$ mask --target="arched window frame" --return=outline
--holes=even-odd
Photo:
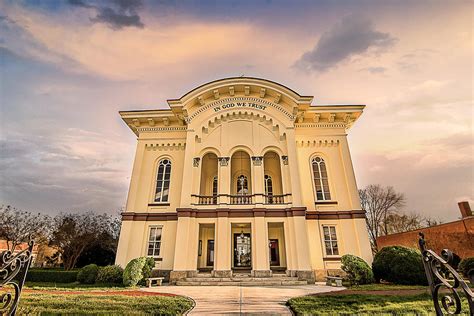
[[[330,187],[329,180],[327,163],[323,157],[319,156],[314,156],[311,160],[311,164],[313,183],[313,189],[314,187],[316,201],[331,201],[331,196],[332,198]],[[321,192],[318,192],[318,185],[321,189]]]
[[[238,195],[247,195],[249,191],[248,186],[248,178],[246,175],[242,174],[240,174],[237,178],[236,189],[237,189],[236,191]],[[240,187],[240,183],[239,179],[242,177],[244,177],[244,182],[243,187]],[[242,189],[247,191],[247,193],[241,192],[243,193],[239,193]]]
[[[273,195],[273,180],[271,175],[267,174],[265,174],[264,177],[265,191],[265,195]]]
[[[219,176],[215,175],[212,180],[212,184],[211,193],[212,196],[217,196],[218,194],[218,177]]]
[[[171,177],[172,163],[171,159],[167,158],[163,158],[159,160],[157,165],[156,182],[154,198],[154,202],[161,203],[165,203],[169,202]],[[161,167],[162,171],[160,172]]]

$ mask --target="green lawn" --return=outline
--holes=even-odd
[[[418,285],[407,285],[385,284],[380,284],[375,283],[371,284],[359,285],[350,286],[352,287],[347,286],[349,290],[358,291],[377,291],[398,290],[424,290],[429,291],[428,286]]]
[[[159,296],[130,296],[114,294],[115,295],[95,295],[87,293],[81,294],[55,294],[43,292],[30,292],[22,293],[19,305],[18,315],[81,315],[85,314],[98,315],[179,315],[190,309],[192,305],[192,301],[186,298],[178,296],[171,297]]]
[[[431,296],[427,293],[400,295],[385,295],[377,294],[377,291],[386,290],[386,291],[401,290],[427,290],[426,286],[422,287],[418,286],[405,286],[373,284],[348,288],[349,290],[360,291],[375,291],[371,294],[343,294],[321,295],[298,297],[289,300],[288,304],[297,315],[351,315],[355,314],[360,315],[430,315],[434,313],[434,308]],[[468,311],[467,299],[463,298],[463,311]]]

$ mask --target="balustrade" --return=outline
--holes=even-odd
[[[212,195],[208,196],[202,195],[192,195],[195,205],[215,205],[219,204],[219,198],[225,196],[229,197],[229,203],[233,205],[248,205],[256,203],[255,198],[257,196],[264,196],[264,203],[273,205],[288,204],[292,202],[286,201],[287,197],[291,197],[291,194],[275,195],[254,194],[250,195],[234,195],[220,194],[218,195]]]

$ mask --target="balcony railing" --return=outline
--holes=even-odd
[[[254,195],[229,195],[230,200],[230,204],[234,204],[243,205],[253,204],[252,202]]]
[[[226,194],[210,195],[211,196],[203,195],[192,195],[194,205],[215,205],[219,204],[242,205],[246,205],[257,204],[261,203],[269,205],[276,205],[291,204],[291,194],[275,195],[270,195],[260,194],[256,194],[246,195],[230,195]]]
[[[203,205],[213,205],[217,204],[218,195],[214,195],[212,196],[197,196],[198,198],[198,204]]]
[[[265,204],[285,204],[285,196],[288,196],[286,195],[265,195]]]

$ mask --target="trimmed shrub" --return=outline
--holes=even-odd
[[[127,265],[124,270],[123,275],[123,284],[126,286],[134,286],[145,281],[143,280],[151,275],[151,271],[154,266],[154,259],[149,257],[140,257],[131,260]]]
[[[155,266],[155,263],[154,258],[150,257],[146,257],[146,262],[143,269],[143,279],[150,277],[151,277],[152,271],[152,270]]]
[[[427,285],[427,279],[424,270],[421,253],[417,250],[400,246],[390,246],[382,248],[375,256],[372,266],[373,273],[376,281],[379,282],[382,280],[395,284],[410,285]]]
[[[78,270],[72,270],[70,271],[54,269],[43,269],[33,268],[28,270],[26,277],[26,281],[35,282],[40,282],[63,283],[71,283],[76,282],[77,278]]]
[[[98,273],[96,281],[98,283],[114,283],[121,284],[123,281],[123,270],[120,266],[116,265],[109,265],[104,267],[100,267]]]
[[[370,266],[361,258],[353,255],[348,254],[342,256],[341,260],[342,264],[341,269],[346,272],[348,280],[353,284],[359,285],[362,284],[368,284],[374,282],[374,278],[372,270]]]
[[[464,277],[469,278],[468,272],[471,271],[472,274],[474,274],[474,257],[467,257],[469,258],[464,258],[460,263],[458,267],[458,270],[462,273]]]
[[[91,284],[95,283],[98,274],[99,268],[96,264],[91,264],[87,265],[82,268],[81,269],[77,275],[77,281],[84,284]]]

